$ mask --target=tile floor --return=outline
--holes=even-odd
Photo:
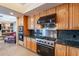
[[[13,44],[4,43],[3,41],[0,41],[0,56],[38,56],[38,55],[26,49],[21,46]]]

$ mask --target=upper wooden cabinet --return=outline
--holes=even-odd
[[[35,27],[35,21],[34,16],[29,16],[28,19],[28,29],[34,29]]]
[[[47,15],[47,10],[44,10],[39,13],[39,17],[42,17]]]
[[[23,26],[23,16],[21,16],[17,18],[19,20],[17,22],[19,23],[16,25],[20,26]]]
[[[69,21],[70,29],[73,30],[79,30],[79,2],[78,4],[76,3],[72,4],[69,4]]]
[[[39,24],[37,24],[38,19],[40,18],[40,14],[38,14],[34,16],[35,20],[35,29],[41,29],[41,25]]]
[[[47,10],[47,15],[54,14],[56,13],[55,8],[51,8]]]
[[[68,29],[68,4],[63,4],[61,5],[60,5],[56,7],[56,13],[57,17],[56,21],[57,19],[57,24],[56,24],[58,29],[62,30],[60,29],[64,30],[62,29]]]
[[[24,34],[25,36],[29,35],[28,28],[28,16],[23,16],[23,22],[24,30]],[[21,21],[20,20],[20,22],[21,22]]]

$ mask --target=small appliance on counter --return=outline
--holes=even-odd
[[[23,26],[19,26],[18,29],[19,29],[18,32],[19,40],[24,41],[24,28],[23,30],[24,27]]]
[[[71,46],[75,47],[79,47],[79,30],[58,30],[57,33],[57,42],[58,44],[62,44]]]

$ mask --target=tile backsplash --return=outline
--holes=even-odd
[[[57,33],[57,37],[58,39],[69,40],[79,40],[79,30],[58,30]]]

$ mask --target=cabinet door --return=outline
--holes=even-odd
[[[43,10],[43,11],[39,13],[39,16],[42,17],[47,15],[47,10]]]
[[[66,56],[66,46],[65,45],[57,44],[55,46],[55,55],[58,56]]]
[[[23,20],[24,26],[24,34],[25,36],[29,35],[28,26],[28,16],[23,16]]]
[[[77,54],[76,56],[79,56],[79,48],[76,48]]]
[[[40,18],[40,14],[36,14],[38,15],[35,15],[34,19],[35,17],[35,28],[37,29],[41,29],[41,25],[39,24],[37,24],[38,19]]]
[[[79,3],[75,3],[77,4],[69,4],[69,14],[70,18],[69,16],[70,20],[69,18],[70,22],[69,20],[70,24],[70,29],[75,30],[79,30]]]
[[[31,49],[31,42],[30,38],[27,38],[27,40],[26,45],[28,49]]]
[[[29,16],[28,25],[29,30],[30,29],[34,29],[35,27],[35,23],[34,16]]]
[[[56,24],[58,29],[63,29],[61,30],[66,29],[68,29],[68,4],[62,4],[64,5],[60,5],[56,7],[56,11],[57,19],[57,24]]]
[[[34,39],[30,39],[32,40],[31,47],[32,51],[35,52],[36,52],[37,47],[36,44],[36,40]]]
[[[55,8],[51,8],[47,10],[47,15],[54,14],[55,14]]]
[[[70,56],[77,56],[77,48],[73,47],[67,46],[68,49],[66,50],[68,50],[67,55]]]
[[[24,47],[26,48],[27,39],[28,38],[24,37]]]

